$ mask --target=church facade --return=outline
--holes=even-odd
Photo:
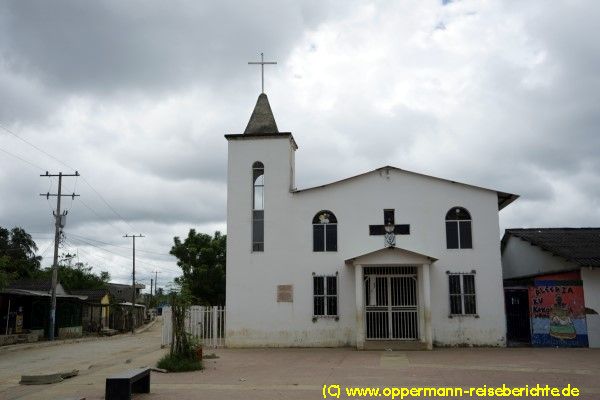
[[[291,133],[279,132],[265,93],[259,96],[245,133],[225,135],[228,142],[226,321],[226,345],[230,347],[315,347],[352,346],[359,349],[380,348],[431,348],[435,346],[472,345],[505,346],[506,332],[499,236],[499,211],[516,199],[516,195],[451,181],[387,166],[322,186],[298,189],[295,184],[295,152],[299,149]]]

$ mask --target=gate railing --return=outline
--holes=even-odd
[[[186,332],[201,341],[205,347],[215,348],[224,346],[225,338],[225,307],[219,306],[191,306],[185,321]],[[162,312],[163,320],[161,346],[169,346],[172,339],[172,316],[171,307],[163,307]]]
[[[417,340],[419,333],[419,321],[417,279],[414,267],[403,267],[405,274],[394,274],[384,275],[370,274],[365,276],[365,306],[366,340]],[[371,272],[385,272],[392,273],[396,270],[387,271],[375,269]]]

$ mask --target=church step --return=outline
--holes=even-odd
[[[427,344],[423,342],[417,341],[395,341],[391,340],[389,341],[385,340],[381,341],[372,341],[366,340],[364,346],[364,350],[399,350],[403,351],[410,350],[427,350]]]

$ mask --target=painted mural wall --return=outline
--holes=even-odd
[[[583,285],[579,271],[560,274],[540,276],[534,280],[534,285],[529,288],[529,296],[531,311],[532,345],[540,347],[588,347],[588,338],[586,320]]]

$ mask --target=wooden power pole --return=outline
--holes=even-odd
[[[135,314],[135,304],[136,294],[135,271],[135,238],[141,238],[146,237],[141,234],[135,235],[129,235],[127,234],[122,237],[129,238],[133,238],[133,253],[132,276],[132,297],[131,304],[132,302],[131,311],[131,333],[134,334],[135,332],[135,325],[136,321]]]
[[[62,194],[62,177],[75,177],[80,176],[76,170],[74,174],[64,174],[60,171],[59,174],[51,174],[47,173],[39,176],[44,177],[58,177],[58,189],[57,194],[46,193],[39,196],[44,196],[48,199],[51,197],[57,197],[57,201],[56,212],[52,212],[55,218],[54,258],[53,256],[52,279],[51,301],[49,328],[49,340],[53,342],[54,338],[56,311],[56,294],[58,263],[58,255],[60,236],[60,232],[64,225],[64,218],[67,214],[66,211],[61,214],[61,197],[72,197],[72,199],[80,195],[73,194]]]

